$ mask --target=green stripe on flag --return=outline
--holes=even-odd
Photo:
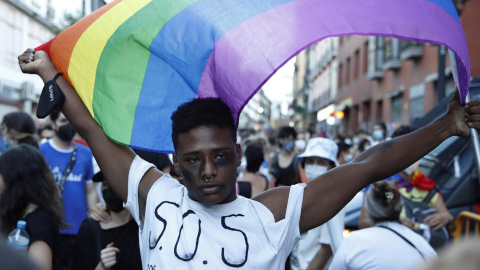
[[[130,144],[136,109],[150,56],[149,48],[154,39],[163,27],[169,20],[187,7],[198,0],[184,0],[166,1],[154,0],[136,13],[117,29],[115,33],[111,36],[102,52],[97,69],[92,103],[95,119],[103,129],[107,136],[116,142],[126,145]]]

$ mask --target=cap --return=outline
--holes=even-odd
[[[92,181],[95,182],[103,182],[105,179],[102,172],[100,171],[99,171],[92,177]]]
[[[17,228],[20,229],[25,229],[26,227],[26,221],[20,220],[17,222]]]
[[[309,140],[306,147],[305,152],[296,157],[302,160],[306,157],[310,157],[314,156],[324,158],[334,162],[335,166],[340,166],[336,160],[338,152],[338,148],[337,144],[333,141],[329,139],[318,137]]]

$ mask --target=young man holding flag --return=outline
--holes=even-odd
[[[305,184],[276,188],[263,193],[250,200],[237,196],[235,192],[236,168],[240,165],[241,149],[235,138],[236,127],[228,107],[218,99],[197,99],[180,106],[172,117],[172,138],[175,146],[174,161],[175,169],[182,175],[185,186],[143,161],[129,148],[112,142],[95,121],[70,84],[61,76],[56,80],[66,97],[61,109],[76,130],[88,143],[109,184],[122,199],[140,226],[140,242],[143,267],[150,269],[199,269],[204,266],[210,269],[280,269],[302,233],[319,226],[329,220],[349,202],[354,195],[368,184],[381,180],[406,168],[431,151],[450,136],[470,136],[470,128],[480,129],[480,102],[474,99],[462,107],[457,94],[450,102],[447,114],[426,127],[404,136],[379,144],[363,153],[350,163],[336,168]],[[59,73],[45,52],[28,50],[18,57],[20,67],[24,73],[38,74],[46,83]]]

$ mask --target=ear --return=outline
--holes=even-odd
[[[237,158],[237,166],[238,168],[241,164],[242,160],[242,149],[240,144],[236,144]]]

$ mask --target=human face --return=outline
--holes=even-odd
[[[58,131],[58,130],[60,127],[65,125],[69,123],[67,119],[66,118],[63,113],[60,113],[57,119],[51,123],[52,125],[52,129]]]
[[[233,141],[227,128],[200,126],[178,136],[178,145],[176,152],[173,156],[174,166],[180,170],[184,184],[188,191],[189,197],[193,200],[208,204],[212,204],[227,203],[235,200],[236,196],[235,188],[237,172],[237,168],[241,162],[241,147]],[[204,179],[212,179],[212,181],[207,181]]]
[[[331,163],[331,161],[327,159],[315,156],[310,156],[312,157],[305,157],[305,165],[311,165],[324,166],[330,169],[332,168]]]
[[[5,123],[2,123],[1,127],[2,129],[1,131],[4,137],[6,142],[8,142],[12,141],[12,137]]]
[[[278,141],[282,149],[283,150],[284,150],[287,152],[292,152],[294,149],[294,139],[293,135],[289,135],[288,137],[280,138],[279,137]]]

